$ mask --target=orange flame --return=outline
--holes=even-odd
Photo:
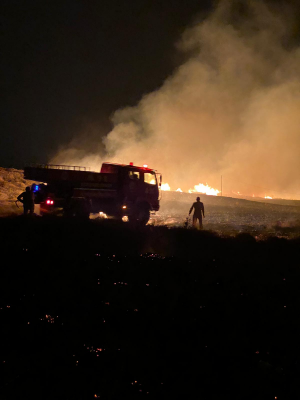
[[[205,185],[201,183],[198,183],[200,184],[194,186],[194,189],[190,189],[189,192],[190,193],[196,193],[194,192],[203,193],[208,195],[212,195],[217,196],[220,191],[211,187],[208,185],[207,184]]]
[[[194,186],[194,189],[191,189],[187,192],[190,193],[202,193],[204,194],[217,196],[220,191],[211,187],[206,184],[206,185],[199,183],[199,184]],[[162,183],[161,188],[161,190],[166,191],[170,191],[171,189],[169,184],[167,183]],[[179,189],[176,189],[176,192],[183,192],[181,188],[177,188]]]
[[[162,183],[161,186],[161,190],[166,191],[170,191],[170,187],[168,183]]]

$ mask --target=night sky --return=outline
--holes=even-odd
[[[159,87],[163,82],[182,61],[176,49],[176,44],[185,28],[200,18],[204,18],[212,9],[212,1],[205,0],[176,0],[170,1],[146,0],[116,1],[112,0],[90,1],[10,1],[2,1],[1,24],[2,86],[0,166],[19,168],[30,162],[47,162],[57,151],[59,147],[67,143],[89,126],[97,125],[98,131],[89,133],[98,141],[111,130],[110,116],[116,109],[129,105],[135,105],[143,95]]]

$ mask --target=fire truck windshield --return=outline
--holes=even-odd
[[[154,173],[145,172],[144,175],[144,182],[152,185],[156,185],[156,177]]]

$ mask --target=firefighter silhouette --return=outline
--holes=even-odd
[[[204,210],[204,206],[202,202],[200,202],[200,197],[197,197],[196,199],[197,201],[193,203],[193,204],[189,211],[189,216],[194,208],[193,221],[193,226],[196,227],[197,220],[199,220],[199,225],[200,229],[203,229],[202,220],[202,214],[204,219],[205,217]]]
[[[27,216],[28,212],[32,215],[34,211],[34,194],[29,186],[27,186],[25,192],[22,192],[16,199],[22,203],[23,203],[24,213],[25,216],[26,214]]]

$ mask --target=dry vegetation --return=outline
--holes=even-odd
[[[127,225],[107,220],[79,221],[75,220],[16,217],[0,219],[0,250],[3,258],[10,261],[1,269],[0,292],[0,321],[2,328],[0,371],[3,383],[0,387],[0,399],[7,400],[28,398],[32,400],[49,399],[140,399],[144,397],[158,400],[173,399],[201,399],[206,400],[226,398],[235,400],[297,399],[299,387],[299,318],[300,306],[299,291],[300,275],[297,261],[300,256],[299,238],[287,240],[274,237],[260,242],[245,233],[223,238],[211,232],[149,226],[136,230]]]
[[[25,190],[26,186],[30,186],[30,185],[35,182],[31,181],[25,180],[23,176],[23,170],[19,170],[11,168],[4,168],[0,167],[0,216],[18,215],[23,211],[17,208],[15,202],[19,194]]]

